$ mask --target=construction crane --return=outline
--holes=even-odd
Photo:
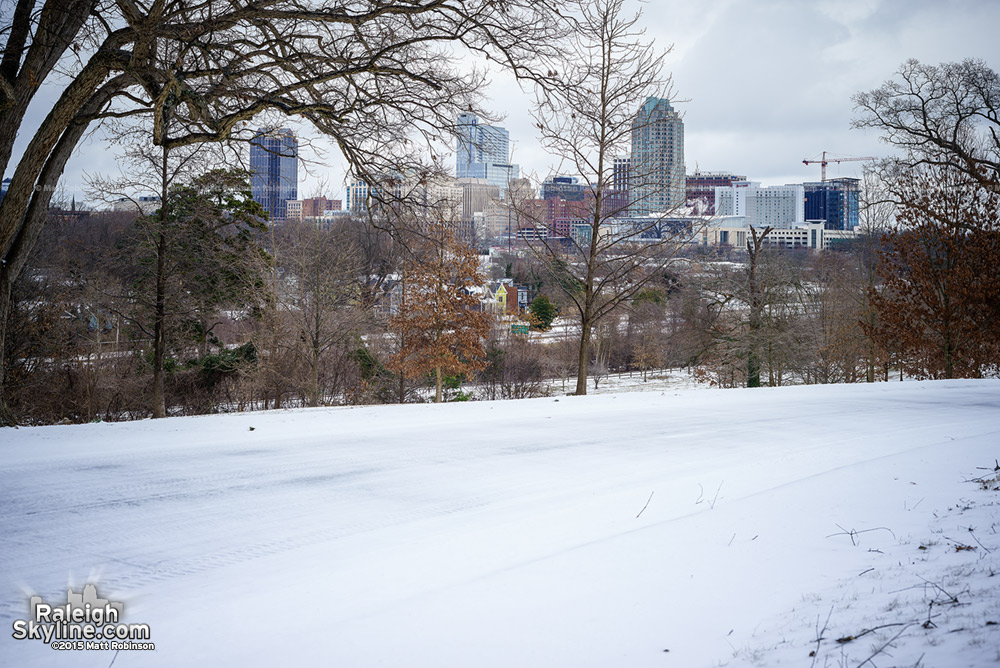
[[[822,151],[822,160],[803,160],[802,163],[808,165],[818,163],[821,165],[821,182],[826,182],[826,171],[827,165],[831,162],[840,163],[850,161],[858,161],[875,160],[875,157],[859,157],[837,158],[827,158],[827,151]]]

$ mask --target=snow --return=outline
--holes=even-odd
[[[713,389],[707,382],[700,382],[685,369],[649,369],[644,380],[642,372],[636,371],[619,373],[615,372],[600,376],[597,388],[594,387],[593,376],[588,379],[588,394],[615,394],[629,392],[676,391],[683,389]],[[576,389],[576,374],[571,374],[565,378],[550,378],[543,383],[546,394],[557,396],[564,395]]]
[[[730,390],[669,390],[497,402],[292,410],[119,423],[0,430],[0,616],[5,627],[28,615],[28,597],[65,601],[66,587],[96,582],[102,596],[125,603],[125,622],[149,624],[156,651],[53,651],[37,640],[0,639],[0,666],[181,666],[652,666],[859,666],[987,666],[1000,662],[1000,616],[1000,513],[1000,492],[969,480],[990,472],[1000,452],[1000,381],[984,380]]]

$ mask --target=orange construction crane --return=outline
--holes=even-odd
[[[878,158],[872,157],[859,157],[837,158],[827,158],[827,151],[822,151],[822,160],[803,160],[802,162],[807,165],[817,163],[821,164],[821,182],[826,182],[826,167],[831,162],[839,163],[849,161],[858,161],[875,160]]]

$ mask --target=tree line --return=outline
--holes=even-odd
[[[9,405],[20,423],[135,419],[153,415],[154,327],[159,307],[164,319],[163,397],[167,415],[306,406],[532,397],[552,392],[577,392],[582,331],[576,304],[585,287],[572,275],[586,265],[565,257],[560,264],[528,249],[494,256],[492,264],[458,241],[452,226],[433,221],[405,240],[363,216],[347,216],[336,222],[264,225],[240,172],[211,171],[171,191],[168,253],[156,255],[158,213],[52,211],[28,268],[14,285],[7,349]],[[889,205],[866,192],[861,221],[872,229],[852,242],[826,252],[769,247],[766,229],[755,232],[746,248],[690,246],[670,249],[670,264],[644,274],[641,287],[611,306],[591,330],[584,378],[595,389],[613,372],[646,378],[664,368],[682,369],[717,388],[884,381],[899,377],[952,378],[995,374],[997,353],[990,308],[995,308],[996,201],[989,191],[922,182],[912,204]],[[487,285],[506,277],[535,296],[528,312],[514,319],[491,307]],[[891,205],[902,224],[887,226],[884,214]]]
[[[897,152],[866,175],[860,241],[840,252],[805,256],[769,248],[767,229],[751,230],[746,248],[721,249],[721,256],[690,249],[691,229],[672,227],[668,215],[622,226],[616,219],[625,204],[614,184],[613,156],[621,154],[638,101],[671,96],[661,54],[643,38],[639,16],[625,13],[623,1],[362,3],[335,0],[134,4],[117,0],[18,0],[0,33],[0,166],[14,170],[0,209],[0,412],[3,422],[108,419],[280,406],[413,400],[431,377],[435,399],[468,395],[455,389],[465,379],[487,398],[539,393],[543,377],[574,377],[577,395],[612,371],[681,366],[721,386],[876,380],[894,370],[905,376],[946,378],[996,374],[1000,293],[997,213],[1000,176],[1000,82],[982,60],[930,65],[909,61],[882,87],[856,95],[856,128],[876,130]],[[590,190],[580,235],[558,244],[528,236],[527,255],[502,261],[503,273],[550,301],[575,333],[565,340],[534,341],[475,308],[483,270],[425,202],[396,195],[400,178],[426,185],[446,169],[441,159],[461,110],[489,118],[480,97],[484,72],[461,65],[469,53],[507,67],[535,94],[535,118],[547,148],[580,173]],[[240,156],[256,125],[277,123],[294,115],[333,140],[376,201],[366,217],[324,227],[266,225],[239,169],[213,170],[198,155]],[[93,125],[131,147],[123,158],[135,176],[161,194],[158,211],[129,220],[112,214],[76,215],[50,206],[66,161]],[[62,91],[36,128],[26,112],[44,82]],[[12,163],[14,139],[22,128],[29,134],[27,150]],[[519,225],[534,226],[533,213],[510,203]],[[631,174],[633,191],[648,192],[645,174]],[[127,185],[105,182],[99,191],[128,190]],[[527,322],[541,327],[541,305]],[[210,158],[210,166],[240,163]]]

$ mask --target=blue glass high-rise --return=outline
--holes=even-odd
[[[268,213],[270,221],[285,221],[287,217],[287,201],[297,199],[298,141],[291,129],[283,128],[271,130],[259,129],[251,141],[250,158],[252,196]]]
[[[853,230],[859,223],[859,210],[860,180],[855,178],[840,178],[819,182],[804,183],[805,203],[805,220],[824,220],[826,230]]]
[[[481,124],[477,116],[471,113],[463,113],[458,116],[457,121],[458,136],[457,147],[456,174],[457,178],[471,178],[486,179],[488,184],[498,186],[502,194],[512,180],[519,178],[519,165],[509,163],[509,132],[501,127]]]

